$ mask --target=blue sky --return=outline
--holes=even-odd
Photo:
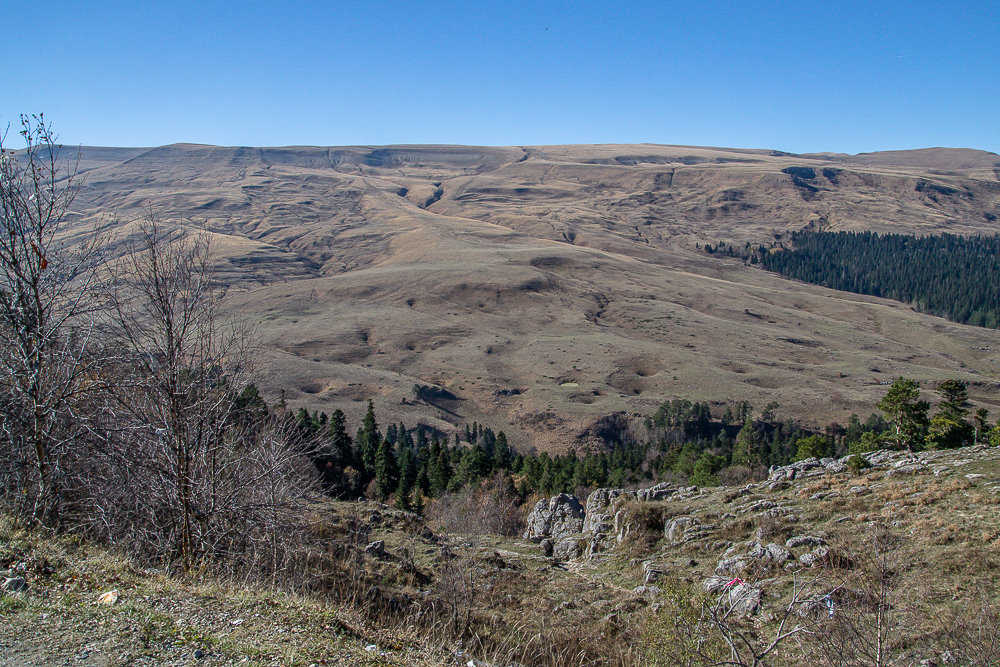
[[[241,145],[440,143],[501,145],[637,142],[848,152],[939,146],[971,147],[1000,152],[1000,4],[995,2],[551,2],[360,2],[237,3],[229,2],[57,2],[6,0],[0,8],[4,76],[0,120],[5,126],[23,112],[43,112],[66,144],[145,146],[182,142]]]

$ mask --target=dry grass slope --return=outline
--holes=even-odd
[[[1000,215],[1000,156],[978,150],[934,149],[858,155],[794,155],[772,151],[652,145],[489,147],[436,146],[240,148],[178,145],[149,149],[82,149],[86,182],[74,219],[82,226],[112,212],[125,222],[149,204],[180,225],[211,232],[221,277],[230,288],[232,310],[260,324],[265,389],[273,399],[283,390],[289,403],[329,411],[338,406],[356,423],[371,396],[380,414],[412,424],[420,417],[446,431],[473,419],[505,429],[513,442],[557,451],[576,443],[589,422],[612,411],[646,413],[665,398],[748,400],[759,406],[776,399],[785,412],[817,425],[871,409],[883,382],[902,374],[929,382],[956,376],[969,383],[975,401],[996,408],[1000,351],[995,332],[960,326],[916,313],[904,305],[790,282],[699,250],[706,243],[761,243],[802,227],[916,232],[993,233]],[[413,383],[442,385],[459,398],[436,409],[411,401]]]

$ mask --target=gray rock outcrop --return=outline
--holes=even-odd
[[[524,534],[524,539],[539,541],[547,537],[560,540],[568,536],[582,532],[585,514],[584,508],[576,497],[570,494],[563,493],[553,497],[547,501],[543,499],[537,503],[527,518],[527,529]]]
[[[669,497],[675,493],[677,489],[668,483],[662,482],[652,487],[641,489],[636,492],[636,498],[641,501],[647,502],[663,500]]]
[[[600,488],[591,493],[586,500],[585,515],[583,531],[597,534],[612,532],[614,525],[614,516],[618,503],[623,500],[636,498],[636,493],[620,489]]]
[[[582,554],[581,541],[573,538],[566,538],[554,543],[552,557],[565,560],[577,558]]]

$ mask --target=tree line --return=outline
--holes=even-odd
[[[832,232],[798,231],[790,235],[791,248],[782,245],[747,247],[744,253],[750,262],[787,277],[840,290],[892,299],[909,304],[921,312],[943,317],[956,322],[991,328],[1000,327],[1000,235],[964,236],[949,234],[918,236],[867,232]]]
[[[413,428],[391,422],[382,434],[371,400],[353,439],[349,434],[343,411],[336,409],[331,416],[301,408],[293,415],[283,406],[277,407],[298,432],[322,477],[327,493],[344,498],[366,497],[393,502],[401,508],[422,510],[425,501],[476,487],[499,474],[503,486],[523,501],[529,497],[567,492],[583,494],[597,487],[625,487],[660,481],[706,486],[737,484],[762,477],[770,466],[780,466],[811,457],[840,457],[882,449],[945,449],[977,444],[1000,446],[1000,424],[990,423],[987,409],[971,410],[966,383],[956,379],[943,380],[935,387],[941,399],[932,414],[930,401],[920,398],[919,382],[899,377],[877,405],[881,414],[873,413],[864,419],[852,414],[845,426],[834,422],[818,432],[778,416],[779,406],[772,401],[758,411],[745,400],[726,406],[720,417],[713,417],[710,403],[679,398],[666,401],[639,423],[625,419],[605,419],[601,433],[609,445],[588,452],[571,449],[565,454],[520,452],[511,447],[504,433],[474,422],[455,432],[453,440],[421,423]]]

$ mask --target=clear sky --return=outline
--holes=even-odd
[[[43,112],[66,144],[148,146],[185,142],[251,146],[434,143],[502,145],[634,142],[849,152],[943,146],[1000,150],[1000,2],[719,2],[700,0],[681,2],[440,2],[214,2],[209,0],[161,2],[60,2],[5,0],[0,5],[2,76],[0,123],[14,125],[19,113]]]

